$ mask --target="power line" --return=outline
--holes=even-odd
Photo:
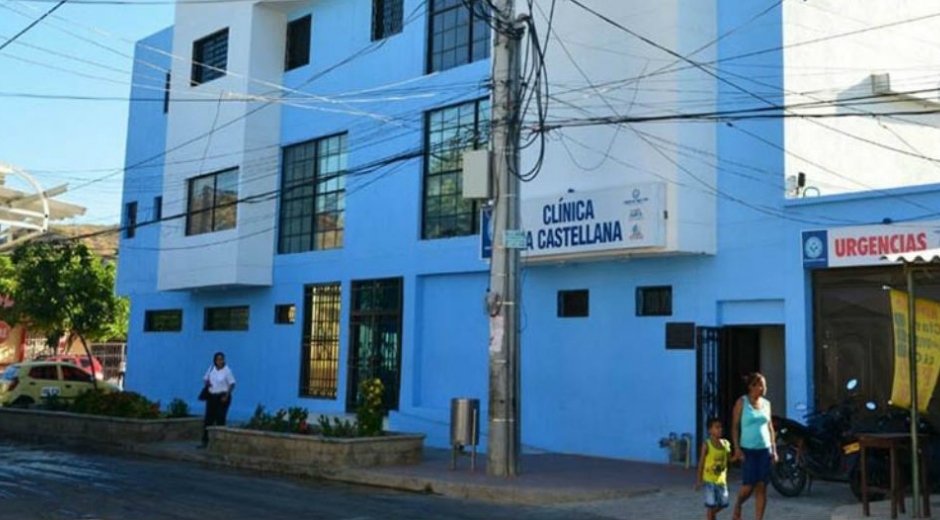
[[[65,4],[68,0],[58,0],[58,3],[47,11],[16,34],[0,45],[0,51],[1,51],[24,34],[43,21],[47,17]]]

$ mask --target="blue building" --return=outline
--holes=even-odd
[[[521,410],[524,448],[658,461],[666,457],[658,441],[672,433],[697,435],[707,414],[727,417],[746,372],[764,371],[775,413],[794,415],[838,400],[840,379],[856,376],[873,397],[886,397],[891,381],[873,373],[891,359],[890,315],[880,289],[901,275],[880,256],[909,243],[892,235],[924,235],[911,249],[940,245],[936,175],[929,160],[849,138],[873,141],[871,109],[840,100],[880,99],[883,112],[924,105],[907,90],[884,90],[884,65],[871,66],[872,54],[850,53],[852,78],[825,57],[838,39],[815,41],[795,33],[813,25],[810,7],[776,2],[661,0],[652,11],[642,2],[618,2],[601,10],[612,23],[570,3],[537,2],[532,15],[544,39],[551,92],[546,144],[526,149],[522,163],[531,166],[544,151],[544,166],[523,189],[523,223],[530,242],[523,271]],[[489,326],[484,306],[489,266],[481,256],[481,201],[462,197],[462,152],[489,147],[490,32],[485,11],[456,0],[315,0],[286,3],[262,1],[227,4],[177,4],[176,25],[138,42],[128,135],[118,290],[132,299],[127,386],[156,399],[184,398],[193,403],[214,351],[225,351],[239,381],[231,416],[245,419],[259,403],[271,408],[303,405],[313,414],[344,415],[355,408],[358,381],[377,376],[385,383],[390,429],[426,432],[431,445],[446,446],[451,397],[480,397],[486,415]],[[880,124],[921,144],[938,135],[928,114],[917,128],[886,116]],[[802,89],[811,66],[828,74],[828,91]],[[820,122],[787,114],[834,113],[858,110],[858,115]],[[866,161],[895,169],[890,178],[865,170]],[[853,248],[848,262],[845,241],[880,245]],[[837,35],[839,24],[818,29]]]

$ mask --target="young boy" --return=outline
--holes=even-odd
[[[704,482],[706,515],[707,520],[715,520],[720,511],[729,506],[729,496],[727,484],[727,471],[730,460],[731,452],[730,442],[722,437],[723,430],[721,420],[712,416],[707,422],[709,437],[703,444],[699,458],[698,473],[696,489],[701,489]]]

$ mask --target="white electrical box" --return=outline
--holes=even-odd
[[[491,153],[487,150],[474,150],[463,153],[462,188],[462,198],[477,199],[489,199],[492,197],[490,168],[491,164]]]

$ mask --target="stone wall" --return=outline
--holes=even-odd
[[[5,408],[0,408],[0,437],[15,439],[30,442],[54,442],[122,446],[145,443],[185,441],[198,441],[202,433],[203,419],[197,417],[169,419],[130,419],[38,410],[28,410]]]
[[[423,434],[403,434],[391,433],[384,436],[360,438],[328,438],[316,435],[304,435],[270,432],[224,427],[210,427],[209,432],[209,451],[214,455],[224,458],[229,465],[251,469],[308,475],[324,474],[348,468],[357,468],[377,466],[411,465],[421,463],[424,438]]]

